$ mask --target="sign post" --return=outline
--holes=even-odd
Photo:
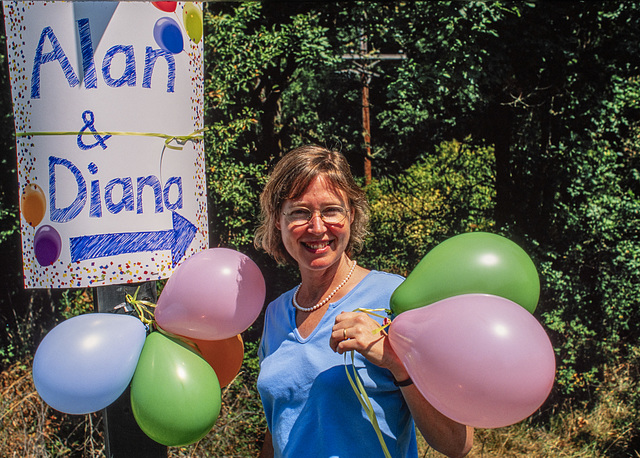
[[[20,208],[24,281],[25,288],[94,288],[97,311],[123,313],[119,305],[141,285],[138,297],[155,302],[155,281],[168,278],[185,258],[208,247],[207,201],[204,158],[202,7],[195,2],[126,2],[96,1],[69,2],[3,1],[3,5],[16,134],[17,167],[21,198]],[[166,457],[167,448],[152,441],[139,429],[131,412],[128,390],[104,412],[107,457]]]
[[[141,458],[167,458],[167,447],[152,440],[139,428],[132,414],[130,399],[130,390],[128,389],[112,404],[103,410],[103,419],[105,435],[105,457],[110,458],[123,458],[135,456]],[[127,294],[132,296],[137,293],[138,299],[155,303],[157,298],[155,282],[146,282],[136,285],[118,285],[102,286],[95,288],[94,304],[97,311],[104,313],[128,313],[130,309],[126,309],[126,298]]]

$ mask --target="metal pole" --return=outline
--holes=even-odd
[[[152,440],[139,428],[132,413],[130,399],[130,389],[127,388],[120,398],[103,410],[103,417],[105,436],[105,458],[166,458],[168,454],[167,447]],[[137,298],[155,303],[157,298],[156,283],[151,281],[138,284],[116,285],[102,286],[95,288],[94,304],[96,311],[106,313],[127,313],[127,309],[123,305],[127,294],[134,295],[140,286]]]

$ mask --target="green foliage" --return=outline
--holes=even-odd
[[[262,162],[280,153],[279,146],[282,140],[278,133],[282,129],[281,106],[282,95],[291,83],[303,72],[311,72],[324,67],[335,60],[326,37],[327,28],[320,24],[320,12],[299,11],[297,6],[270,12],[272,16],[265,15],[263,10],[270,7],[257,2],[235,4],[229,12],[228,6],[211,4],[206,15],[206,22],[209,32],[206,39],[207,49],[207,79],[205,83],[205,91],[209,99],[207,114],[213,125],[218,124],[222,127],[240,123],[231,135],[233,139],[224,150],[225,154],[233,154],[237,160],[243,155],[251,154],[251,162]],[[213,149],[219,149],[222,142],[218,136],[212,143]]]
[[[0,169],[6,177],[15,175],[16,171],[15,150],[12,107],[10,85],[6,55],[4,51],[6,47],[6,39],[4,34],[0,34],[0,66],[3,70],[0,74],[0,133],[0,147],[5,153],[0,155]],[[8,244],[15,240],[11,237],[19,232],[16,184],[14,180],[2,179],[0,183],[0,246]]]
[[[209,155],[210,159],[208,163],[209,172],[207,176],[209,193],[212,198],[212,207],[209,212],[210,228],[215,245],[223,245],[236,248],[246,248],[252,245],[256,222],[256,205],[261,187],[266,180],[264,165],[238,163],[220,156],[213,157]]]
[[[212,245],[246,246],[253,227],[253,211],[265,167],[255,163],[250,156],[251,142],[247,141],[247,133],[257,125],[258,112],[244,104],[235,102],[233,94],[246,92],[259,73],[258,69],[264,62],[260,60],[263,56],[257,43],[247,36],[246,22],[257,18],[258,5],[249,3],[242,5],[235,14],[220,13],[215,15],[209,12],[204,16],[208,31],[205,38],[207,74],[205,81],[206,109],[208,130],[205,135],[208,191],[210,199],[210,229],[213,239]]]
[[[551,332],[558,356],[558,386],[562,394],[588,400],[595,384],[604,379],[606,366],[612,361],[630,356],[630,349],[638,345],[640,333],[636,310],[640,295],[637,286],[640,280],[640,235],[638,228],[640,209],[639,150],[640,144],[638,116],[638,67],[631,67],[626,59],[628,43],[616,40],[606,34],[586,35],[586,29],[614,30],[622,34],[629,22],[638,21],[638,4],[612,4],[600,11],[581,15],[582,30],[574,32],[585,48],[572,48],[566,69],[585,69],[568,77],[567,93],[562,103],[554,104],[553,135],[545,140],[549,143],[532,172],[544,171],[547,179],[542,181],[536,172],[523,180],[535,197],[542,197],[537,209],[532,201],[524,206],[532,212],[524,221],[530,221],[538,242],[543,288],[540,310],[543,320]],[[586,77],[586,65],[601,69],[602,74]],[[624,33],[628,40],[637,42],[638,36],[635,30]]]
[[[59,301],[59,306],[60,314],[63,319],[68,319],[78,315],[93,312],[94,306],[93,295],[93,291],[87,287],[83,289],[69,289],[62,291]]]
[[[589,151],[581,155],[581,161],[574,160],[567,184],[567,192],[572,198],[558,203],[559,216],[564,223],[562,228],[564,244],[561,251],[549,252],[547,260],[542,263],[541,269],[544,282],[543,317],[550,330],[554,331],[560,362],[558,369],[558,384],[569,393],[588,390],[595,377],[602,375],[601,369],[607,361],[628,353],[628,344],[635,345],[640,341],[640,328],[636,319],[640,293],[637,287],[640,282],[640,241],[637,230],[640,212],[640,198],[632,189],[638,189],[639,181],[634,182],[623,172],[625,167],[619,160],[619,156],[606,147],[596,151]]]
[[[17,211],[16,207],[4,208],[0,207],[0,221],[4,227],[0,231],[0,244],[5,243],[9,241],[12,235],[16,234],[18,230],[18,226],[17,222],[18,220]],[[2,204],[0,200],[0,205]]]
[[[234,5],[230,12],[227,5],[210,5],[205,21],[209,30],[206,39],[207,76],[205,83],[207,102],[207,122],[210,131],[206,134],[209,195],[213,209],[211,216],[214,245],[226,245],[244,249],[251,246],[255,227],[258,196],[266,180],[267,164],[281,150],[273,142],[280,125],[280,106],[282,94],[303,68],[308,72],[331,60],[325,35],[326,29],[318,24],[318,14],[297,14],[294,10],[290,17],[281,17],[282,21],[271,21],[260,13],[266,7],[259,3],[249,2]]]
[[[367,240],[362,256],[364,263],[371,267],[407,275],[426,253],[436,244],[454,235],[475,230],[492,231],[495,192],[494,157],[492,148],[475,145],[469,140],[444,142],[436,148],[436,154],[426,157],[412,166],[402,175],[394,179],[388,178],[376,180],[366,188],[371,205],[370,236]]]

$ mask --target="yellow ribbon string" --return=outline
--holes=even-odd
[[[388,315],[392,315],[392,311],[389,309],[380,308],[378,309],[372,309],[358,308],[353,311],[356,312],[361,312],[366,313],[371,316],[375,316],[384,319],[388,317],[378,313],[373,312],[384,312]],[[389,322],[382,326],[373,330],[371,333],[376,334],[385,330],[391,323]]]
[[[155,309],[156,305],[148,301],[142,300],[138,300],[137,297],[140,287],[138,287],[133,296],[128,293],[125,297],[126,302],[132,305],[142,323],[150,327],[151,328],[155,323],[155,319],[154,313],[151,309]]]
[[[375,431],[382,448],[385,457],[391,458],[374,411],[372,404],[364,386],[357,372],[355,365],[354,351],[351,351],[351,366],[353,373],[353,377],[351,376],[347,359],[347,354],[344,355],[345,361],[345,369],[349,382],[361,405],[368,417]],[[390,315],[391,310],[385,309],[371,309],[357,308],[353,312],[361,312],[381,318],[386,318],[386,316],[374,312],[385,312]],[[374,335],[384,330],[391,323],[388,323],[372,331]]]
[[[85,131],[81,132],[67,131],[57,131],[45,132],[41,131],[25,132],[17,132],[16,137],[41,136],[76,136],[80,135],[105,136],[142,136],[162,138],[165,139],[165,144],[167,148],[175,150],[182,150],[184,144],[188,141],[196,141],[204,139],[204,129],[199,129],[187,135],[172,135],[160,133],[137,132],[117,131]],[[175,141],[181,146],[174,146],[169,143]]]

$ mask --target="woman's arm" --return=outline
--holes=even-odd
[[[388,336],[385,332],[373,333],[381,325],[364,313],[342,313],[337,317],[332,332],[330,343],[332,349],[341,354],[347,351],[356,350],[372,363],[390,370],[396,380],[403,381],[410,378],[403,364],[391,347]],[[465,456],[471,449],[473,442],[473,428],[458,423],[441,414],[425,399],[414,384],[405,387],[401,387],[401,391],[416,424],[422,435],[432,448],[452,458]]]
[[[260,453],[258,458],[274,458],[274,452],[271,434],[269,430],[267,429],[265,436],[263,445]]]
[[[473,428],[456,422],[443,415],[432,406],[424,397],[414,384],[405,387],[401,387],[401,391],[417,427],[429,445],[436,450],[452,458],[463,457],[469,452],[473,444]],[[396,380],[402,381],[410,378],[403,366],[401,371],[393,373]],[[388,337],[384,339],[388,342]]]

